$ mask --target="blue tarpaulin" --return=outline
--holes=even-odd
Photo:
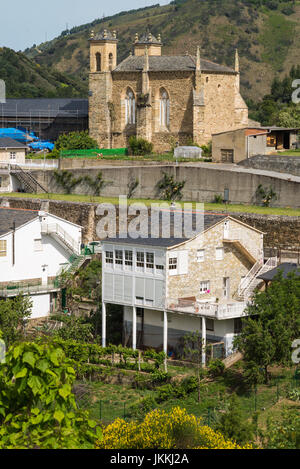
[[[17,141],[21,143],[27,144],[32,150],[46,150],[53,151],[54,147],[54,144],[48,141],[43,141],[38,138],[33,132],[27,133],[26,129],[18,128],[0,128],[0,138],[10,138]]]
[[[45,150],[53,151],[55,145],[53,143],[49,142],[45,142],[39,141],[40,142],[35,142],[31,143],[28,145],[31,149],[36,150]]]

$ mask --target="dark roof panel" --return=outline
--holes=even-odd
[[[14,221],[15,223],[15,227],[17,228],[38,217],[38,212],[29,210],[20,210],[5,208],[0,207],[0,236],[10,232],[12,229]]]
[[[11,138],[7,137],[0,137],[0,148],[10,148],[14,149],[23,148],[27,148],[26,145],[23,144]]]
[[[149,56],[149,71],[195,71],[196,67],[196,58],[189,55],[183,56]],[[114,69],[114,72],[135,71],[139,71],[143,70],[145,60],[144,56],[129,56]],[[237,73],[232,69],[226,66],[220,65],[204,59],[201,59],[201,70],[205,72],[227,73],[234,74]]]
[[[174,220],[172,221],[173,214],[171,214],[171,238],[153,238],[149,236],[148,238],[142,238],[134,239],[129,236],[122,238],[118,235],[117,237],[113,238],[107,238],[101,242],[113,243],[150,246],[167,248],[175,246],[183,243],[187,241],[192,238],[180,238],[172,236],[172,233],[174,233]],[[215,225],[228,217],[227,215],[211,214],[205,214],[204,219],[204,223],[202,229],[197,233],[199,234],[204,231]],[[196,223],[195,213],[193,216],[193,230],[196,226]],[[149,224],[149,233],[151,233],[151,227]],[[161,225],[161,219],[160,222]]]
[[[290,272],[295,272],[296,276],[300,276],[300,266],[296,266],[298,265],[294,263],[282,263],[277,267],[267,272],[260,276],[258,276],[258,278],[266,281],[272,281],[277,274],[281,271],[283,276],[283,278],[288,278],[287,277]]]
[[[88,117],[88,99],[71,98],[67,99],[53,98],[19,99],[8,98],[4,104],[0,104],[0,115],[7,116],[17,116],[21,117],[25,116],[49,118],[62,117],[66,116],[71,117]]]

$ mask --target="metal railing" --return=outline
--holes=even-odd
[[[43,286],[42,282],[34,285],[30,284],[26,285],[22,284],[15,284],[9,285],[3,288],[0,288],[0,297],[4,297],[4,298],[17,296],[21,294],[24,295],[28,295],[36,293],[52,291],[55,291],[57,288],[54,283],[44,284]]]
[[[78,255],[80,251],[80,247],[79,242],[78,242],[73,238],[58,224],[52,224],[42,223],[42,234],[51,235],[57,235],[59,239],[61,239],[67,247],[69,247],[72,251],[78,253]]]
[[[201,316],[206,316],[210,318],[219,319],[224,319],[237,318],[242,317],[246,315],[247,303],[245,302],[235,302],[222,304],[216,303],[201,303],[197,300],[195,301],[191,299],[171,299],[167,301],[167,308],[168,310],[180,313],[186,313],[193,314]]]

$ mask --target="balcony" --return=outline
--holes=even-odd
[[[243,302],[226,302],[221,304],[212,302],[208,302],[202,303],[198,301],[194,298],[184,298],[176,300],[172,299],[167,301],[167,310],[172,312],[176,312],[182,314],[196,315],[199,316],[217,320],[231,319],[238,318],[246,316],[247,303]]]
[[[47,293],[59,291],[59,287],[53,283],[42,285],[41,283],[31,284],[26,285],[19,283],[11,284],[4,287],[0,287],[0,298],[6,298],[15,297],[21,294],[26,296],[28,295],[42,293]]]

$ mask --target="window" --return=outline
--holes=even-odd
[[[99,72],[101,71],[101,55],[98,51],[98,53],[96,53],[96,71]]]
[[[7,241],[5,240],[0,240],[0,257],[6,257],[7,253]]]
[[[138,270],[143,270],[145,266],[145,256],[144,252],[137,252],[136,265]]]
[[[148,253],[147,251],[146,256],[146,268],[152,270],[154,269],[154,254],[152,253]]]
[[[169,261],[169,270],[177,270],[177,257],[173,257],[175,258],[170,258]]]
[[[113,55],[111,52],[109,55],[109,69],[112,70],[113,68]]]
[[[199,250],[197,252],[197,262],[199,263],[204,262],[205,258],[205,250],[203,249]]]
[[[137,307],[136,312],[137,317],[139,317],[143,318],[144,316],[144,309],[142,308],[138,308]]]
[[[106,251],[106,264],[113,264],[114,257],[113,252],[110,251]]]
[[[141,305],[145,304],[144,303],[144,298],[142,297],[136,297],[136,304]]]
[[[10,152],[10,158],[11,160],[15,160],[16,158],[16,152]]]
[[[162,89],[160,95],[160,126],[165,128],[169,126],[170,120],[170,105],[169,96],[166,90]]]
[[[222,248],[216,248],[216,260],[223,260],[224,258],[224,249]]]
[[[119,266],[123,266],[123,251],[121,250],[116,250],[115,253],[115,264]]]
[[[125,253],[125,267],[128,268],[132,268],[133,266],[133,255],[132,251],[130,251],[126,250]]]
[[[206,319],[206,327],[207,331],[214,331],[214,320],[212,319]]]
[[[200,283],[200,294],[202,294],[209,293],[210,291],[210,281],[203,281],[201,282]]]
[[[133,91],[130,89],[128,89],[125,99],[125,121],[126,125],[130,125],[135,124],[135,97]]]
[[[242,331],[242,320],[241,318],[238,318],[234,319],[234,333],[236,334],[240,334]]]
[[[232,149],[221,149],[221,161],[225,163],[233,163],[234,161],[234,150]]]
[[[43,249],[42,240],[40,239],[35,239],[34,242],[34,251],[37,252],[43,251]]]
[[[156,265],[156,270],[160,270],[163,271],[164,270],[164,266],[162,265]]]

